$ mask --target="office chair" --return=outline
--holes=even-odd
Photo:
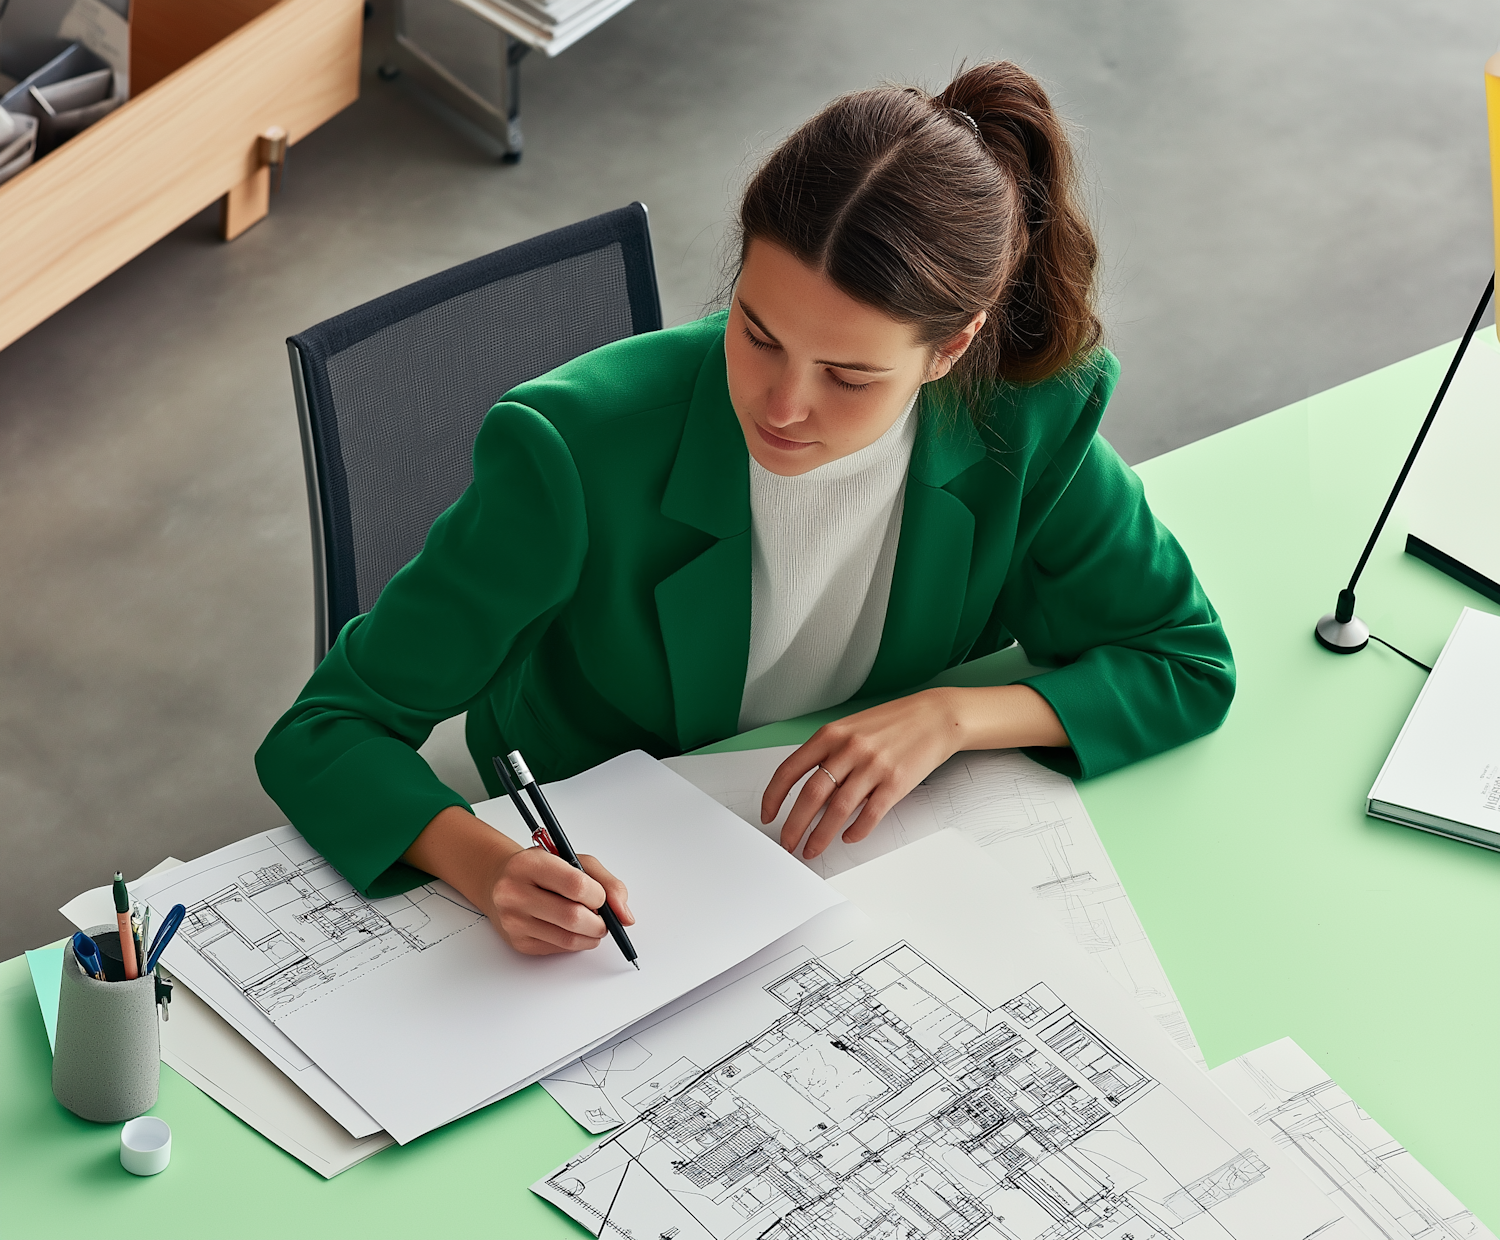
[[[314,663],[320,663],[346,622],[369,609],[392,576],[418,553],[434,520],[458,498],[472,478],[472,446],[484,415],[508,390],[600,345],[661,327],[661,313],[645,206],[635,203],[514,245],[401,288],[290,337],[287,342],[301,433],[311,521],[315,606]]]

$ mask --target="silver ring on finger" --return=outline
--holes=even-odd
[[[841,785],[842,781],[831,773],[827,768],[819,764],[813,769],[817,772],[821,772],[832,781],[835,789]]]

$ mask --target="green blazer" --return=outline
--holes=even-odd
[[[751,539],[747,450],[727,394],[723,314],[606,346],[515,389],[487,415],[475,443],[473,484],[433,525],[422,552],[393,578],[369,613],[351,621],[255,756],[261,781],[292,822],[356,887],[374,896],[405,889],[424,877],[398,860],[429,820],[464,799],[440,782],[416,751],[439,721],[467,711],[467,743],[488,789],[498,796],[491,756],[520,747],[540,780],[563,778],[634,747],[660,757],[691,750],[736,732],[750,637]],[[1224,633],[1179,544],[1149,511],[1138,480],[1096,431],[1119,367],[1102,349],[1077,368],[1038,385],[998,385],[989,396],[983,432],[941,383],[924,389],[883,636],[861,696],[891,695],[1018,639],[1033,664],[1054,669],[1026,681],[1055,708],[1073,747],[1034,755],[1071,775],[1093,775],[1182,743],[1218,726],[1233,696],[1233,661]]]

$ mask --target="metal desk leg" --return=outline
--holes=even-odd
[[[520,121],[520,63],[531,47],[493,26],[500,71],[498,98],[491,100],[468,84],[415,41],[407,32],[403,0],[378,0],[371,22],[372,47],[381,48],[378,76],[390,81],[403,73],[505,147],[500,159],[510,165],[520,161],[525,146]]]
[[[506,34],[506,106],[507,150],[501,157],[503,162],[514,164],[520,160],[524,147],[524,141],[520,124],[520,63],[531,49],[529,45],[519,41]]]

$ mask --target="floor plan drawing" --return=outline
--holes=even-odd
[[[835,844],[810,865],[826,878],[949,827],[960,831],[1017,874],[1066,926],[1071,936],[1165,1028],[1183,1050],[1201,1066],[1205,1064],[1181,1005],[1078,794],[1073,781],[1038,764],[1017,750],[963,752],[948,761],[895,806],[867,840],[855,845]],[[774,837],[781,821],[768,825],[759,823],[760,797],[772,773],[794,747],[667,759],[666,764],[741,817]]]
[[[1443,1185],[1321,1069],[1293,1040],[1288,1037],[1213,1069],[1212,1078],[1299,1165],[1312,1181],[1374,1240],[1495,1240],[1493,1234]]]
[[[717,1058],[740,1039],[735,1030],[754,1028],[775,1016],[779,1005],[772,1002],[763,984],[816,956],[836,965],[857,963],[863,949],[854,945],[871,931],[870,919],[852,903],[846,902],[828,910],[707,985],[660,1010],[600,1048],[546,1075],[541,1084],[578,1123],[599,1135],[632,1118],[697,1069],[696,1064]]]
[[[761,986],[779,1013],[712,1063],[678,1062],[663,1070],[635,1118],[533,1187],[597,1235],[646,1240],[1106,1240],[1235,1240],[1288,1233],[1264,1229],[1268,1164],[1252,1149],[1237,1149],[1045,985],[1038,983],[992,1009],[903,940],[844,970],[820,957],[800,960]]]
[[[269,1018],[295,1011],[341,985],[403,954],[422,951],[484,919],[481,914],[446,885],[432,884],[377,901],[364,898],[297,834],[287,832],[284,838],[268,838],[259,849],[238,861],[237,873],[214,892],[188,906],[180,933],[211,966]]]

